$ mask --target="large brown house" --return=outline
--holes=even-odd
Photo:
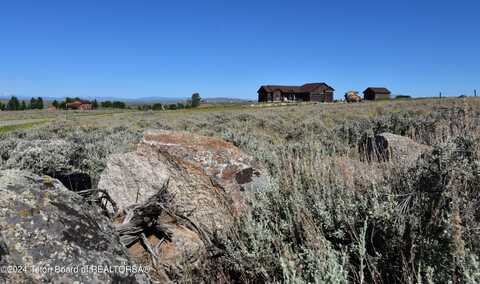
[[[257,93],[258,93],[258,101],[261,102],[289,101],[304,101],[327,102],[332,102],[333,100],[334,89],[325,83],[310,83],[300,86],[291,86],[271,85],[267,85],[261,86]]]
[[[67,104],[67,108],[71,109],[86,110],[90,110],[92,109],[92,105],[90,101],[82,100],[78,100],[68,103]]]
[[[390,96],[391,92],[386,88],[382,87],[369,87],[363,92],[364,96],[364,100],[375,100],[390,99]]]

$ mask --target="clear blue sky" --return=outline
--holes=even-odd
[[[227,97],[256,98],[256,91],[261,84],[300,84],[306,82],[326,82],[336,88],[336,97],[340,97],[349,89],[363,90],[366,86],[387,86],[393,93],[420,96],[434,96],[441,90],[448,95],[471,94],[474,88],[480,89],[480,1],[406,0],[388,1],[284,1],[280,0],[198,1],[92,1],[0,0],[0,94],[16,94],[22,96],[63,96],[116,97],[127,98],[157,96],[168,97],[189,96],[193,92],[199,92],[204,97]]]

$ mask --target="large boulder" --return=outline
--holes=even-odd
[[[59,181],[46,176],[42,177],[21,170],[5,170],[0,172],[0,269],[0,282],[5,283],[94,283],[109,282],[137,283],[146,281],[145,275],[141,273],[133,273],[126,270],[135,267],[126,250],[121,244],[114,228],[108,218],[104,217],[96,206],[90,205],[81,197],[65,188]]]
[[[367,139],[360,145],[360,152],[369,160],[376,160],[381,162],[388,161],[397,161],[409,164],[416,161],[422,154],[427,152],[432,149],[430,146],[417,143],[410,138],[390,133],[382,133]]]
[[[169,181],[169,191],[175,198],[175,203],[180,206],[187,212],[191,212],[193,220],[204,225],[212,231],[216,228],[221,228],[229,217],[240,212],[246,207],[242,192],[250,192],[260,189],[265,182],[265,172],[252,158],[241,151],[231,143],[215,138],[196,135],[186,132],[164,131],[146,132],[143,139],[139,144],[136,152],[112,155],[107,162],[107,166],[99,181],[98,188],[107,191],[121,211],[132,205],[144,203],[158,192]]]
[[[161,214],[154,223],[160,224],[163,229],[167,228],[169,237],[161,236],[146,232],[145,236],[152,247],[156,248],[153,253],[158,255],[162,264],[178,270],[182,263],[200,263],[201,256],[205,254],[209,244],[204,236],[210,236],[217,231],[227,229],[233,222],[234,216],[241,214],[248,208],[246,197],[254,191],[263,189],[266,179],[266,171],[249,156],[230,143],[220,139],[196,135],[187,132],[165,131],[146,132],[135,152],[110,156],[107,166],[99,181],[98,188],[107,192],[117,205],[122,215],[128,215],[129,209],[135,207],[137,212],[152,211],[137,209],[144,204],[151,204],[152,200],[163,199],[167,195],[171,197],[171,211],[180,212],[174,219],[170,214]],[[129,245],[132,255],[140,256],[144,254],[144,243]],[[179,224],[179,216],[187,216],[189,222]],[[127,221],[121,217],[118,221],[124,228]],[[151,213],[147,219],[151,218]]]

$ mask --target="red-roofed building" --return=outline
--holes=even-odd
[[[92,109],[92,105],[91,102],[84,100],[76,100],[76,101],[69,103],[67,103],[67,108],[70,109],[86,110],[90,110]]]

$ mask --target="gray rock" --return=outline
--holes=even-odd
[[[365,154],[365,155],[368,160],[386,161],[402,161],[408,164],[415,162],[422,154],[433,149],[429,146],[417,143],[408,137],[397,135],[390,133],[381,133],[372,138],[367,139],[360,147],[361,153]]]
[[[133,263],[129,257],[125,248],[120,244],[119,239],[109,220],[103,216],[97,207],[89,205],[77,194],[68,190],[57,180],[47,177],[41,177],[21,170],[5,170],[0,172],[0,269],[0,282],[15,283],[67,283],[71,282],[90,283],[132,282],[137,283],[146,281],[145,275],[141,273],[126,273],[121,271],[127,267],[133,267]],[[93,268],[107,268],[112,271],[94,273]],[[8,267],[22,270],[13,272],[5,271]],[[55,269],[65,269],[68,271],[55,271]]]
[[[99,189],[106,190],[116,203],[120,210],[124,209],[132,205],[144,203],[150,198],[158,192],[167,181],[171,177],[165,164],[154,155],[143,155],[136,153],[126,153],[124,154],[115,154],[109,157],[106,168],[102,174],[98,186]]]
[[[170,182],[169,191],[175,198],[175,203],[186,211],[192,213],[194,221],[205,225],[212,231],[223,227],[222,223],[229,222],[227,216],[241,212],[245,207],[243,195],[248,195],[248,192],[260,190],[266,185],[266,171],[251,158],[232,144],[221,139],[196,135],[186,132],[164,131],[155,132],[147,132],[138,147],[136,152],[123,154],[112,155],[107,162],[107,166],[100,179],[98,188],[107,191],[116,203],[120,210],[136,204],[142,204],[157,193],[168,180]]]

